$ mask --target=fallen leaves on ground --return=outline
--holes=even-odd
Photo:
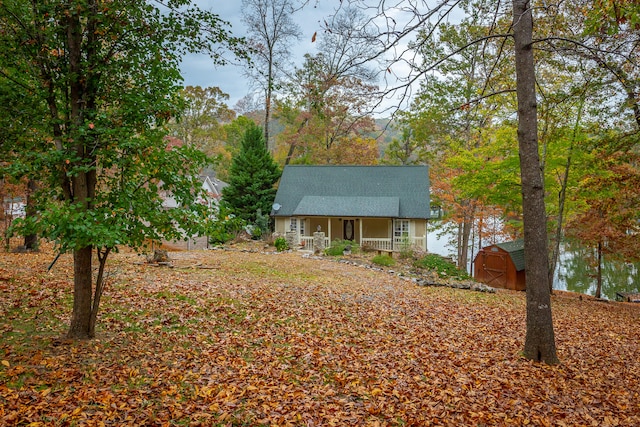
[[[142,258],[128,252],[112,255],[96,338],[82,343],[63,339],[72,303],[72,256],[63,254],[50,272],[46,272],[54,254],[45,251],[39,254],[0,254],[0,425],[141,425],[394,426],[432,425],[455,426],[640,426],[640,363],[638,353],[640,308],[629,304],[596,302],[562,294],[553,297],[553,311],[560,366],[531,363],[520,356],[525,332],[525,294],[507,291],[490,294],[444,288],[424,288],[391,274],[327,260],[305,259],[298,253],[267,253],[234,251],[174,252],[176,268],[155,268],[139,262]]]

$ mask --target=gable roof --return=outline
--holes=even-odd
[[[524,239],[518,239],[518,240],[501,243],[496,244],[496,246],[502,249],[509,254],[512,260],[517,271],[521,271],[525,269],[524,248]]]
[[[430,213],[428,166],[329,166],[289,165],[284,168],[274,203],[279,209],[271,211],[273,216],[345,216],[399,218],[414,218],[429,219]]]

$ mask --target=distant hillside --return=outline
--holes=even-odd
[[[400,134],[399,130],[394,127],[393,119],[386,118],[375,119],[377,131],[369,136],[377,139],[380,152],[381,159],[388,145],[391,143],[394,138],[398,138]]]

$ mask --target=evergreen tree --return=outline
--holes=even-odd
[[[241,142],[240,152],[234,158],[230,169],[229,186],[223,189],[223,198],[235,215],[252,224],[256,222],[258,212],[270,212],[275,196],[276,190],[274,186],[281,174],[279,168],[266,148],[261,128],[252,123],[247,129]]]

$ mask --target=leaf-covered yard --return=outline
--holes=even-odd
[[[519,355],[524,341],[525,294],[505,291],[489,294],[445,288],[420,287],[395,275],[329,260],[305,259],[300,254],[222,251],[176,253],[175,269],[139,263],[143,258],[131,253],[114,254],[109,264],[111,272],[99,316],[98,339],[86,342],[70,342],[60,338],[66,331],[71,308],[71,257],[63,254],[50,273],[46,271],[54,256],[53,252],[36,254],[0,254],[0,425],[208,425],[377,426],[430,425],[640,426],[640,364],[638,346],[640,338],[640,307],[619,303],[602,303],[565,294],[552,297],[560,365],[552,367],[528,362]]]

